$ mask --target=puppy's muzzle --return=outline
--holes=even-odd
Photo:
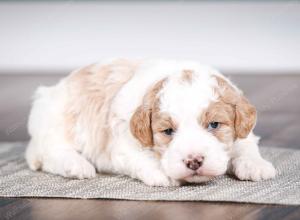
[[[204,157],[200,155],[196,155],[194,156],[190,155],[189,154],[188,159],[187,159],[183,161],[186,165],[186,167],[194,171],[198,170],[202,165],[204,160]]]

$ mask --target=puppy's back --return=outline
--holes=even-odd
[[[94,64],[74,71],[68,76],[55,85],[48,87],[42,86],[37,89],[35,93],[33,103],[28,122],[28,129],[31,139],[27,150],[26,157],[30,167],[35,170],[41,168],[43,164],[43,155],[52,153],[56,149],[63,148],[67,146],[81,152],[86,157],[92,160],[96,153],[107,144],[107,140],[109,129],[107,129],[108,122],[107,121],[111,103],[113,99],[122,86],[131,78],[134,73],[137,63],[119,59],[105,63]]]

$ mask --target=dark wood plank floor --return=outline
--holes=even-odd
[[[47,220],[62,219],[67,220],[96,219],[100,220],[113,219],[119,220],[123,219],[130,220],[146,220],[150,219],[161,220],[180,220],[205,219],[212,220],[255,219],[265,219],[269,220],[274,219],[278,220],[289,219],[299,219],[299,207],[295,206],[282,206],[260,205],[225,203],[188,202],[149,202],[127,201],[95,200],[91,200],[37,199],[0,199],[1,218],[6,219],[36,219]]]
[[[181,219],[266,219],[300,219],[300,206],[287,206],[207,202],[154,202],[132,201],[102,200],[49,199],[17,198],[0,198],[0,219],[73,219],[124,219],[128,220],[141,219],[170,219],[174,220]],[[262,137],[261,142],[263,146],[273,146],[300,149],[300,75],[231,75],[230,77],[245,93],[250,100],[257,106],[259,117],[255,132]],[[27,117],[30,107],[30,98],[34,89],[41,84],[51,85],[59,79],[62,75],[46,75],[42,76],[28,75],[0,75],[0,141],[25,141],[29,139],[26,130]]]

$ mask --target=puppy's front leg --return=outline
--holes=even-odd
[[[244,139],[238,139],[233,146],[231,170],[240,180],[248,180],[257,181],[267,179],[274,178],[276,174],[276,171],[272,164],[261,157],[258,147],[258,138],[251,132],[248,137]]]
[[[118,145],[122,147],[115,149],[112,153],[111,159],[112,165],[114,172],[122,174],[126,174],[132,177],[132,178],[136,178],[140,180],[146,184],[150,186],[178,186],[179,182],[171,179],[164,173],[162,169],[159,161],[150,150],[145,149],[141,149],[130,146],[123,144]]]

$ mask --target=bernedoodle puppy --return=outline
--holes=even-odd
[[[272,164],[261,157],[258,147],[258,139],[252,132],[256,122],[256,110],[243,95],[241,91],[215,69],[188,61],[153,60],[135,61],[117,59],[88,66],[73,72],[54,86],[37,88],[29,119],[28,128],[31,139],[25,155],[31,170],[41,170],[66,177],[77,178],[92,178],[99,172],[122,174],[138,179],[151,186],[173,186],[188,182],[197,183],[207,181],[214,177],[227,173],[233,173],[238,179],[256,181],[273,178],[276,172]]]

